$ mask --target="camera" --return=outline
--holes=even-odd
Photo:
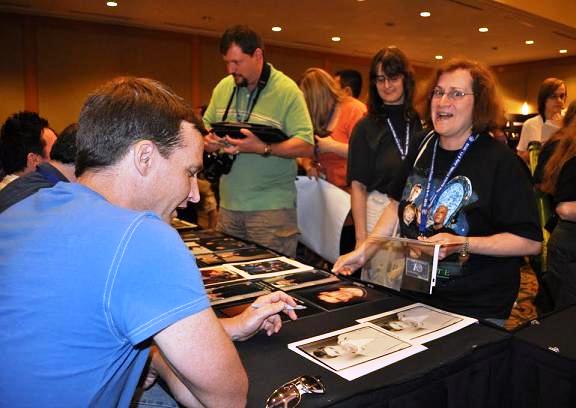
[[[217,152],[208,153],[204,152],[204,163],[203,172],[204,176],[208,181],[213,182],[217,182],[222,175],[229,173],[235,160],[236,156],[231,155],[227,154],[220,154]]]

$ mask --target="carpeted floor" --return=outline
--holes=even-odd
[[[508,330],[513,330],[519,326],[537,317],[537,311],[534,302],[534,300],[538,291],[538,283],[534,272],[530,265],[527,262],[521,269],[521,280],[519,293],[511,314],[505,324],[505,328]]]

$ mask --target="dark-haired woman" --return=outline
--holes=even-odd
[[[371,67],[367,116],[359,122],[353,131],[349,146],[348,161],[348,181],[351,186],[351,200],[355,229],[357,247],[364,241],[373,228],[383,210],[389,201],[388,197],[390,185],[398,173],[406,156],[418,145],[421,127],[419,118],[413,107],[413,97],[415,84],[413,70],[407,58],[400,49],[391,47],[380,50],[372,59]],[[376,256],[371,265],[366,267],[362,274],[363,279],[374,281],[389,287],[398,288],[398,281],[387,274],[387,261],[380,256]]]
[[[519,155],[526,161],[528,161],[528,146],[530,142],[535,141],[545,143],[551,135],[555,133],[560,128],[562,120],[561,112],[565,104],[567,93],[565,84],[562,80],[555,78],[547,78],[541,85],[539,89],[537,101],[538,105],[538,115],[525,121],[522,127],[520,138],[517,148]]]
[[[548,242],[548,264],[546,280],[554,302],[554,308],[558,310],[576,303],[576,124],[573,120],[570,125],[563,128],[559,133],[554,151],[544,168],[543,178],[540,189],[552,196],[555,212],[558,218],[558,222]]]
[[[497,101],[495,80],[486,67],[472,61],[462,60],[451,62],[437,70],[430,87],[425,117],[434,130],[425,137],[420,147],[409,154],[402,172],[391,187],[391,203],[385,209],[369,239],[353,252],[339,258],[334,267],[334,272],[346,274],[363,265],[379,247],[377,238],[391,236],[396,224],[403,222],[402,209],[410,203],[420,209],[418,228],[422,240],[441,245],[437,279],[432,295],[412,294],[423,301],[444,309],[479,318],[486,318],[503,325],[510,312],[519,288],[522,256],[540,253],[542,236],[530,181],[522,165],[508,148],[492,138],[489,132],[500,124],[499,118],[501,110]]]

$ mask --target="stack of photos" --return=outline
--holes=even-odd
[[[414,291],[431,294],[436,282],[438,267],[438,258],[441,245],[414,239],[393,237],[370,238],[379,244],[381,250],[378,256],[373,259],[378,261],[377,265],[372,262],[372,270],[379,272],[363,276],[363,280],[392,288]]]
[[[389,365],[422,351],[426,350],[426,347],[403,340],[388,333],[375,326],[361,324],[289,344],[288,348],[313,362],[350,381]]]
[[[203,282],[205,287],[208,287],[225,283],[228,283],[241,280],[245,280],[245,278],[237,273],[229,270],[222,266],[216,266],[214,267],[202,268],[200,270],[202,277]]]
[[[363,285],[353,282],[348,282],[340,281],[340,282],[328,285],[320,286],[297,290],[292,293],[298,296],[305,299],[321,307],[326,310],[332,310],[382,299],[389,297],[389,295],[379,291],[368,288]]]
[[[289,291],[308,287],[321,285],[339,281],[339,278],[330,273],[319,270],[312,270],[310,271],[297,273],[293,273],[271,278],[264,279],[265,282],[277,289],[285,291]]]
[[[237,303],[220,305],[215,307],[216,314],[222,317],[233,317],[241,313],[248,307],[252,304],[253,300],[249,300],[251,301],[246,301]],[[295,311],[299,319],[318,314],[324,312],[324,311],[313,305],[300,299],[294,298],[298,305],[306,307]],[[284,313],[280,313],[282,321],[286,322],[291,320],[289,316]]]
[[[278,255],[266,249],[255,247],[250,247],[227,251],[203,253],[196,254],[194,247],[189,247],[193,253],[195,253],[198,266],[203,267],[224,264],[224,263],[243,262],[271,258]]]
[[[226,235],[220,232],[212,230],[198,230],[194,231],[186,230],[178,230],[181,237],[184,241],[197,241],[201,239],[211,239],[225,237]]]
[[[234,283],[217,286],[207,287],[206,291],[212,305],[234,302],[240,300],[252,298],[271,293],[271,290],[256,282],[250,281],[244,281],[242,282]]]
[[[379,327],[389,332],[402,339],[422,344],[434,340],[452,333],[472,324],[477,323],[477,319],[451,313],[422,304],[418,303],[387,312],[357,320],[359,323],[369,323]]]
[[[244,248],[252,247],[256,246],[254,244],[250,244],[232,237],[226,236],[225,237],[207,238],[202,238],[197,241],[202,246],[214,252],[221,251],[227,251]]]
[[[198,228],[198,225],[189,222],[176,217],[175,217],[171,219],[170,225],[174,228],[179,231],[188,231],[193,230]]]
[[[276,258],[272,258],[248,262],[226,264],[226,267],[233,271],[237,272],[249,279],[274,277],[291,273],[303,272],[312,270],[312,267],[291,259],[284,257],[278,257]]]

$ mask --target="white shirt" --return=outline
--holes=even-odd
[[[538,114],[538,115],[525,121],[523,124],[519,141],[517,148],[518,151],[527,151],[528,146],[531,141],[536,141],[544,143],[548,140],[550,136],[560,129],[556,124],[551,121],[543,122],[542,116]]]

